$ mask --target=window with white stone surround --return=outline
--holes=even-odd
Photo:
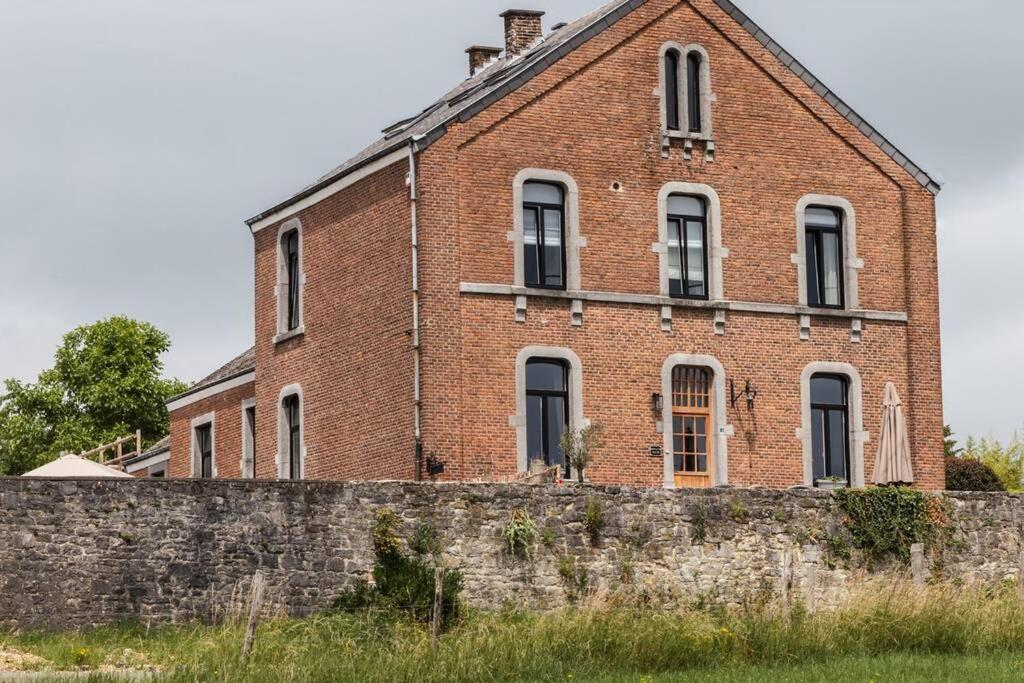
[[[842,197],[812,194],[801,197],[796,207],[797,251],[791,256],[798,273],[798,301],[801,306],[855,310],[859,308],[858,276],[864,265],[857,252],[856,213],[851,203]]]
[[[304,289],[306,280],[303,265],[303,228],[300,220],[296,218],[282,224],[279,229],[276,249],[277,257],[277,274],[275,288],[275,295],[277,306],[277,331],[273,341],[277,343],[304,334]]]

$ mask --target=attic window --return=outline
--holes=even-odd
[[[711,140],[711,104],[714,98],[710,91],[710,69],[707,51],[699,45],[692,44],[684,46],[674,43],[667,43],[661,49],[661,77],[662,125],[665,135],[677,137],[682,136],[707,140]]]

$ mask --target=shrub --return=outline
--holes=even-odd
[[[977,440],[972,437],[968,438],[963,453],[966,458],[979,461],[983,463],[993,470],[1005,489],[1011,491],[1019,491],[1022,487],[1022,477],[1024,477],[1024,442],[1015,432],[1009,442],[1005,444],[995,438],[984,438]]]
[[[862,551],[870,564],[892,556],[904,562],[909,561],[911,546],[919,542],[929,547],[948,542],[950,520],[947,502],[940,498],[930,498],[921,491],[902,487],[880,487],[865,489],[841,489],[833,492],[834,498],[846,515],[852,546]]]
[[[603,425],[596,422],[577,431],[570,428],[564,430],[560,443],[561,449],[567,461],[575,471],[581,484],[584,480],[584,472],[592,461],[597,451],[604,447]]]
[[[521,508],[513,511],[509,520],[502,531],[502,536],[507,544],[512,555],[521,555],[529,557],[539,531],[527,510]]]
[[[385,612],[408,615],[421,622],[429,622],[432,616],[436,587],[434,566],[423,559],[405,557],[401,551],[400,540],[394,530],[399,520],[393,511],[385,507],[377,513],[375,526],[372,532],[376,561],[372,574],[374,581],[373,585],[361,580],[334,601],[336,610],[353,611],[375,608]],[[442,626],[447,627],[454,623],[458,616],[463,579],[461,571],[445,569],[442,584]]]
[[[605,525],[604,512],[601,502],[596,498],[588,498],[584,514],[583,525],[592,543],[596,544]]]
[[[947,457],[945,462],[946,478],[946,488],[951,491],[1005,491],[1006,487],[992,468],[979,460],[973,458]]]

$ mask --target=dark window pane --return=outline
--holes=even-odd
[[[525,284],[530,285],[540,285],[540,261],[539,248],[540,243],[539,230],[539,210],[534,208],[524,208],[524,268]]]
[[[564,459],[560,445],[560,441],[565,428],[565,418],[566,402],[563,397],[553,396],[547,398],[546,413],[546,428],[545,439],[549,465],[565,465]]]
[[[706,215],[705,200],[700,197],[688,195],[670,195],[668,202],[668,213],[673,216],[688,217],[698,217],[703,219]]]
[[[826,436],[825,415],[824,411],[817,409],[812,409],[811,413],[812,427],[812,450],[813,472],[814,482],[826,477],[826,461],[827,455]]]
[[[296,329],[299,325],[299,289],[300,285],[299,260],[299,236],[297,230],[291,230],[282,237],[282,244],[287,272],[286,294],[287,298],[287,318],[286,323],[288,331]]]
[[[524,203],[555,205],[561,205],[563,192],[561,186],[550,183],[528,182],[524,184]]]
[[[666,117],[667,126],[669,130],[678,131],[680,127],[679,96],[679,54],[670,50],[665,54],[665,95]]]
[[[527,453],[528,463],[537,460],[545,460],[543,432],[543,398],[539,396],[527,396]]]
[[[561,286],[563,282],[562,266],[563,248],[561,210],[545,209],[543,213],[543,230],[545,285],[554,287]]]
[[[831,376],[814,376],[811,380],[811,403],[817,405],[824,405],[839,406],[846,405],[847,398],[846,383],[840,378]]]
[[[689,128],[691,132],[699,132],[703,131],[701,105],[701,83],[700,79],[701,65],[701,58],[697,53],[691,52],[687,57],[687,67],[688,73],[687,78],[688,90],[687,94],[689,118]]]
[[[705,249],[704,240],[704,228],[702,223],[687,221],[686,226],[686,240],[687,294],[691,296],[705,296],[705,281],[704,258]]]
[[[681,296],[683,292],[682,287],[682,259],[680,225],[680,221],[670,219],[668,223],[669,234],[668,237],[669,243],[668,260],[670,295],[675,296]]]
[[[828,228],[839,228],[841,225],[840,215],[836,210],[827,208],[817,207],[810,207],[806,210],[805,219],[805,224],[809,226]]]
[[[817,237],[819,233],[808,231],[805,236],[805,247],[807,299],[810,306],[816,306],[821,305],[818,264],[818,253],[819,253]]]
[[[845,412],[841,409],[828,411],[828,431],[829,441],[828,476],[847,479],[847,429]]]
[[[822,270],[820,274],[822,289],[822,299],[827,306],[841,306],[841,281],[840,258],[840,237],[838,233],[830,232],[821,233]]]
[[[528,362],[526,367],[527,383],[527,391],[546,391],[565,392],[567,388],[566,378],[567,372],[565,365],[557,361],[538,360]]]

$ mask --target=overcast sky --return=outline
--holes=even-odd
[[[0,0],[0,268],[7,293],[0,307],[0,376],[31,380],[49,363],[62,334],[77,325],[120,313],[147,320],[170,333],[175,346],[167,358],[168,374],[194,381],[252,344],[252,249],[244,220],[308,183],[374,139],[383,126],[418,111],[466,75],[464,48],[473,43],[502,45],[501,11],[513,5],[546,10],[545,25],[576,18],[603,0],[174,0]],[[1024,87],[1024,51],[1018,28],[1024,23],[1024,2],[1006,0],[736,0],[745,11],[919,164],[947,184],[938,201],[946,414],[958,433],[1006,437],[1024,422],[1024,278],[1020,264],[1024,251]]]

